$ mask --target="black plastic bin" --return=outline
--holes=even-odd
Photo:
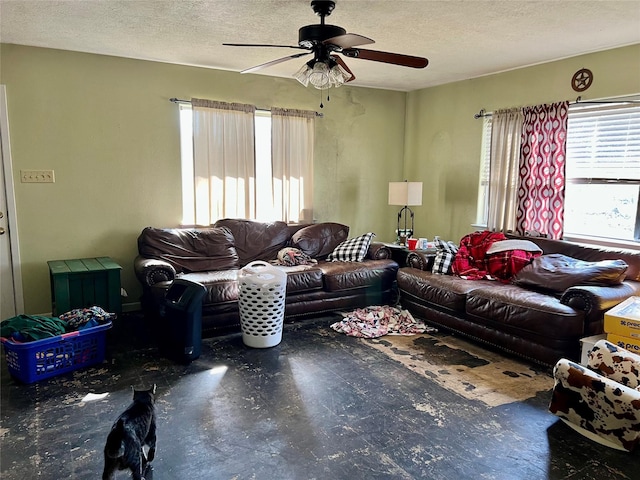
[[[207,289],[200,283],[176,278],[166,292],[163,305],[161,310],[160,349],[161,354],[178,362],[187,363],[198,358],[201,353],[202,321],[202,302]]]

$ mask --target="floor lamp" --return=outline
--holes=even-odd
[[[397,217],[397,228],[396,232],[397,236],[396,242],[403,245],[406,243],[406,239],[411,237],[414,232],[414,213],[408,206],[418,206],[422,205],[422,182],[411,182],[406,181],[402,182],[389,182],[389,188],[388,205],[402,206]],[[404,228],[401,228],[401,220],[404,215]],[[408,216],[410,219],[410,229],[408,225]]]

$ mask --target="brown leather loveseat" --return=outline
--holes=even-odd
[[[579,361],[580,338],[603,333],[604,312],[631,296],[640,295],[640,251],[604,249],[563,241],[532,237],[525,237],[540,247],[543,255],[520,271],[510,283],[488,280],[467,280],[458,276],[431,273],[432,258],[418,252],[408,255],[409,266],[399,270],[397,279],[401,304],[416,316],[432,324],[551,367],[562,357]],[[536,270],[535,265],[543,265],[552,264],[544,272]],[[619,265],[627,263],[620,275]],[[602,268],[602,260],[606,266],[615,268]]]
[[[134,262],[134,270],[143,287],[142,306],[146,318],[157,318],[163,303],[165,294],[174,279],[180,278],[203,284],[208,290],[203,302],[202,328],[204,337],[213,335],[218,331],[239,327],[238,290],[238,276],[241,268],[255,260],[274,261],[283,248],[292,246],[317,261],[315,265],[278,266],[287,272],[285,320],[326,312],[358,308],[370,305],[387,304],[393,300],[398,265],[391,257],[391,251],[381,243],[371,242],[365,258],[361,262],[326,261],[327,256],[348,237],[349,227],[335,223],[323,223],[307,225],[288,225],[283,222],[266,223],[239,219],[224,219],[207,228],[185,228],[165,229],[146,227],[138,238],[138,256]]]

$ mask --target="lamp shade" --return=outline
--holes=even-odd
[[[423,182],[409,182],[406,181],[402,182],[389,182],[389,190],[388,205],[407,206],[418,206],[422,205],[422,190]]]

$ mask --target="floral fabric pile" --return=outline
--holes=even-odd
[[[287,247],[282,249],[278,252],[277,259],[269,262],[273,265],[286,266],[309,265],[313,265],[317,264],[317,261],[297,248]]]
[[[108,322],[116,318],[116,313],[110,313],[97,306],[93,306],[88,308],[74,309],[59,316],[61,320],[66,321],[70,328],[80,330],[97,326]]]
[[[360,309],[347,313],[343,313],[344,319],[331,325],[332,329],[350,336],[364,338],[375,338],[386,335],[413,335],[415,334],[437,332],[437,329],[427,326],[422,322],[414,319],[410,312],[393,307],[387,306],[373,306]]]

